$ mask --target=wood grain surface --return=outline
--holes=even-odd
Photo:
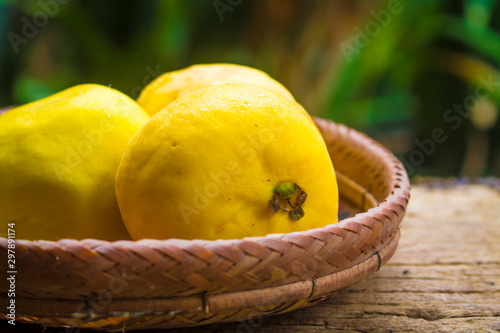
[[[500,190],[493,186],[475,184],[463,185],[456,183],[446,186],[430,183],[426,185],[414,185],[407,215],[404,220],[399,248],[393,258],[374,275],[356,284],[340,296],[313,307],[294,311],[287,314],[233,323],[167,331],[180,333],[251,332],[273,333],[314,332],[500,332]],[[0,332],[95,332],[89,331],[16,324],[15,328],[3,321],[0,325]],[[159,332],[157,329],[143,332]]]

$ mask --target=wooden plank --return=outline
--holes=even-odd
[[[500,190],[484,185],[473,185],[436,188],[419,185],[414,186],[408,212],[402,230],[402,237],[397,252],[387,265],[370,277],[356,284],[344,294],[313,307],[297,310],[286,314],[232,323],[168,331],[182,333],[199,332],[204,333],[227,332],[298,333],[321,332],[500,332]],[[13,332],[42,332],[40,326],[17,325]],[[46,328],[45,333],[66,331],[61,328]],[[0,331],[4,332],[7,325],[2,323]]]

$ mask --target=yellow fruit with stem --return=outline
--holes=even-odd
[[[337,222],[338,192],[334,169],[323,139],[315,126],[296,103],[268,89],[253,85],[236,84],[205,87],[180,97],[150,119],[133,138],[125,153],[118,169],[116,187],[117,199],[126,226],[133,239],[149,238],[224,239],[299,231],[320,227]]]

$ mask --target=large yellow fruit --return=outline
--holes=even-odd
[[[292,94],[281,84],[262,71],[246,66],[231,64],[202,64],[200,65],[195,65],[179,70],[165,73],[147,85],[141,93],[137,100],[147,113],[153,115],[164,108],[173,101],[178,98],[197,89],[212,85],[231,84],[255,84],[269,89],[284,96],[290,100],[294,101]]]
[[[130,239],[120,215],[115,194],[115,179],[117,168],[127,144],[136,132],[150,117],[131,99],[119,92],[110,88],[96,85],[80,85],[32,103],[10,110],[0,116],[0,217],[5,233],[7,223],[14,222],[17,239],[41,239],[54,240],[62,238],[95,238],[109,240]]]
[[[126,151],[118,169],[116,187],[118,203],[126,226],[133,239],[149,238],[226,239],[306,230],[337,222],[338,194],[335,173],[324,142],[318,130],[297,104],[265,88],[252,85],[220,85],[200,89],[178,99],[150,119],[134,137]]]

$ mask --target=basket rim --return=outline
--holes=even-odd
[[[22,297],[17,300],[21,307],[27,307],[32,310],[25,313],[18,313],[19,316],[52,317],[56,312],[58,317],[75,317],[75,313],[82,320],[96,320],[103,318],[137,317],[197,313],[215,313],[222,310],[233,310],[245,308],[262,307],[278,303],[306,301],[312,303],[324,300],[376,272],[392,257],[396,250],[400,239],[399,231],[390,240],[387,244],[374,254],[361,262],[346,269],[316,278],[285,284],[254,289],[244,290],[211,295],[196,295],[184,297],[168,297],[125,299],[117,298],[104,305],[99,305],[99,311],[95,311],[91,306],[83,311],[76,311],[75,309],[81,308],[82,300],[65,299],[57,300],[31,299]],[[34,308],[39,310],[32,312]]]

